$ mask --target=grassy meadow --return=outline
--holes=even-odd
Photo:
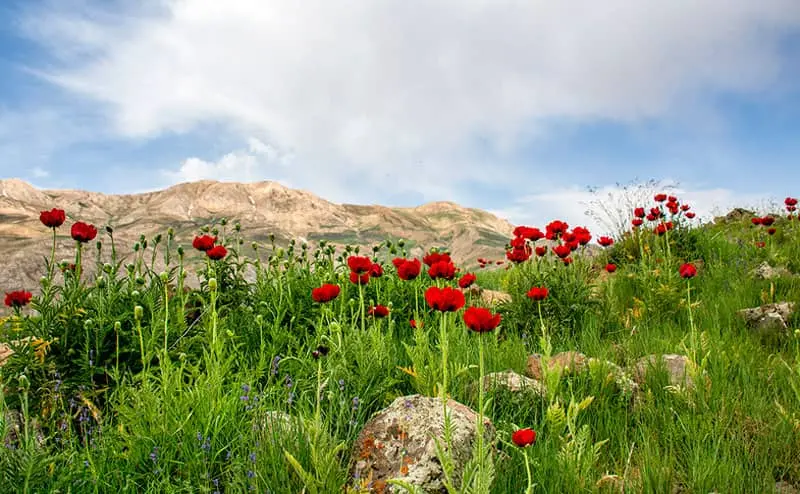
[[[0,339],[13,351],[0,368],[0,492],[49,493],[321,493],[402,492],[397,484],[350,476],[351,454],[363,425],[396,398],[415,394],[451,398],[488,417],[497,431],[493,442],[476,441],[472,465],[451,481],[450,491],[499,494],[531,492],[774,493],[777,483],[800,485],[800,318],[795,313],[784,330],[771,335],[748,328],[736,311],[775,302],[800,302],[800,223],[791,203],[765,217],[745,215],[701,226],[675,198],[657,198],[628,213],[628,229],[609,241],[557,221],[539,228],[518,228],[504,256],[480,262],[474,282],[441,252],[407,260],[404,242],[384,242],[366,250],[323,242],[315,249],[293,242],[284,247],[247,241],[246,226],[221,220],[200,230],[192,246],[176,246],[171,232],[138,242],[133,253],[117,251],[112,229],[71,222],[77,257],[69,263],[43,262],[41,295],[29,296],[23,287],[4,287],[12,314],[0,324]],[[572,373],[546,368],[543,394],[475,388],[482,375],[509,369],[524,375],[530,354],[542,354],[544,362],[561,351],[577,351],[631,373],[638,360],[649,355],[678,354],[688,356],[694,385],[671,385],[665,369],[655,368],[635,390],[620,386],[603,366]],[[43,231],[66,236],[63,212],[42,212]],[[468,284],[509,293],[511,301],[489,306]],[[751,272],[763,262],[787,269],[783,276],[759,280]],[[200,272],[201,288],[184,289],[184,272]],[[90,279],[80,271],[86,263],[98,262],[98,277]],[[291,422],[271,427],[274,411],[289,415]],[[152,271],[155,256],[164,257],[168,271]],[[245,268],[257,271],[255,283],[244,280]],[[535,430],[535,442],[515,431]]]

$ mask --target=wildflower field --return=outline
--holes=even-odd
[[[556,220],[544,226],[517,226],[502,259],[479,259],[474,273],[456,266],[446,252],[431,250],[421,259],[408,257],[403,242],[384,242],[368,250],[322,242],[315,248],[293,242],[286,248],[246,243],[241,225],[222,220],[199,231],[191,247],[174,246],[173,233],[139,241],[131,257],[117,251],[112,230],[72,220],[69,233],[75,243],[75,260],[57,263],[53,255],[42,263],[41,293],[33,297],[29,287],[2,287],[10,314],[0,324],[0,492],[115,493],[292,493],[441,492],[464,493],[595,492],[788,493],[800,486],[800,313],[800,226],[795,198],[765,215],[741,215],[701,226],[688,204],[666,194],[659,194],[629,213],[627,230],[611,238]],[[53,247],[67,225],[66,211],[41,211],[43,233],[51,228]],[[200,289],[183,287],[187,271],[199,271]],[[98,262],[97,278],[81,274],[86,262]],[[91,244],[101,240],[110,247],[92,257]],[[155,256],[163,256],[168,270],[153,272]],[[248,266],[257,271],[254,284],[242,276]]]

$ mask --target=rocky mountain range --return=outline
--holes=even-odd
[[[133,261],[133,244],[143,235],[152,243],[152,238],[160,232],[165,239],[169,227],[176,233],[173,248],[183,245],[188,257],[195,254],[190,243],[201,227],[227,218],[229,235],[236,221],[241,223],[242,252],[251,258],[256,254],[249,245],[257,241],[262,247],[270,245],[270,235],[274,235],[276,245],[286,246],[291,238],[299,243],[306,242],[312,250],[323,239],[341,248],[345,245],[359,245],[366,249],[386,239],[404,239],[409,254],[418,256],[431,247],[447,247],[455,261],[466,267],[474,266],[476,258],[500,259],[514,228],[510,223],[482,210],[462,207],[452,202],[436,202],[408,208],[332,203],[305,191],[288,188],[275,182],[242,183],[205,181],[179,184],[160,191],[136,194],[114,195],[78,190],[41,190],[19,179],[0,179],[0,255],[5,260],[0,275],[0,291],[23,289],[38,292],[40,278],[45,272],[44,258],[49,258],[52,233],[39,220],[40,211],[58,208],[66,210],[67,220],[57,231],[56,261],[74,261],[75,243],[70,237],[70,226],[75,220],[94,224],[98,229],[97,240],[103,240],[102,261],[110,260],[109,240],[104,228],[108,225],[112,227],[117,251]],[[96,252],[95,242],[90,242],[84,251],[85,273],[90,277],[94,271]],[[197,280],[190,272],[186,285],[193,286]],[[156,260],[156,270],[163,269],[163,255]]]

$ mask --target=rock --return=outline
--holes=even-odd
[[[755,212],[742,208],[735,208],[723,217],[715,217],[713,221],[717,224],[722,223],[737,222],[742,220],[751,218],[755,216]]]
[[[585,355],[579,352],[573,351],[566,351],[551,356],[549,362],[548,366],[552,369],[559,367],[567,373],[579,372],[585,369],[587,360]],[[543,380],[542,354],[533,354],[527,358],[526,374],[530,377],[539,381]]]
[[[612,362],[591,357],[588,361],[589,372],[596,375],[605,375],[606,382],[613,380],[616,385],[623,393],[630,394],[636,393],[640,389],[638,385],[624,369]]]
[[[800,494],[800,490],[799,490],[791,484],[785,481],[779,481],[775,483],[775,488],[776,494]]]
[[[0,343],[0,366],[4,365],[7,359],[11,357],[15,353],[8,345],[4,343]]]
[[[10,448],[20,447],[25,438],[24,419],[23,415],[19,411],[11,409],[7,409],[4,414],[4,420],[7,427],[7,432],[3,440],[3,447]],[[30,422],[29,434],[32,435],[36,445],[40,447],[44,444],[45,438],[41,426],[36,418],[32,418]]]
[[[481,294],[482,301],[488,305],[497,305],[505,303],[509,303],[513,300],[510,294],[504,292],[492,290],[488,290],[484,289]]]
[[[484,391],[490,391],[496,388],[504,388],[511,392],[516,392],[529,391],[541,396],[546,396],[546,389],[542,383],[538,381],[519,374],[511,370],[491,373],[483,377]]]
[[[755,308],[742,309],[737,312],[745,321],[749,327],[754,329],[763,334],[777,334],[785,331],[788,327],[788,322],[792,316],[796,305],[792,302],[779,302],[781,303],[768,304]]]
[[[687,388],[692,388],[695,384],[691,372],[689,372],[694,364],[689,358],[683,355],[671,354],[667,354],[661,356],[651,355],[640,358],[635,365],[634,374],[634,379],[639,386],[645,383],[646,377],[650,370],[657,368],[662,364],[665,369],[669,378],[670,385],[675,386],[683,386]],[[708,377],[706,376],[707,383],[710,383]]]
[[[752,276],[758,279],[767,280],[782,277],[788,277],[792,275],[790,271],[784,267],[771,267],[768,262],[763,262],[751,272]]]
[[[365,424],[356,441],[350,461],[350,478],[364,483],[369,492],[405,492],[405,490],[386,484],[389,479],[398,478],[431,493],[445,493],[441,461],[437,456],[434,437],[443,444],[444,419],[442,399],[415,395],[396,398],[390,406],[379,412]],[[477,413],[464,405],[449,399],[447,405],[451,422],[452,436],[452,448],[450,452],[455,466],[454,478],[460,480],[465,464],[471,459],[476,432]],[[485,446],[490,449],[495,435],[494,426],[485,418]]]

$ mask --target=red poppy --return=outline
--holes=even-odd
[[[526,294],[528,298],[538,301],[544,300],[548,296],[549,290],[545,287],[532,287]]]
[[[428,274],[432,279],[441,278],[451,280],[454,278],[456,269],[455,265],[451,262],[442,260],[437,262],[430,266],[428,270]]]
[[[495,329],[501,321],[501,314],[492,314],[488,309],[480,307],[470,307],[465,310],[463,317],[464,321],[468,328],[479,333],[484,332],[489,332]]]
[[[766,216],[761,218],[761,225],[766,226],[770,226],[774,223],[775,219],[775,218],[770,216]]]
[[[568,230],[569,226],[568,224],[562,221],[558,220],[554,220],[546,226],[546,238],[551,239],[557,238]]]
[[[766,244],[766,243],[762,241],[759,241],[755,243],[755,244],[757,248],[764,248]]]
[[[768,235],[774,235],[776,232],[776,228],[772,227],[770,228],[768,228],[767,231]]]
[[[661,223],[654,228],[654,233],[660,236],[664,235],[668,229],[665,223]]]
[[[213,237],[209,235],[204,235],[202,236],[197,236],[193,239],[192,246],[196,249],[200,251],[207,251],[214,247],[214,245],[217,240],[216,236]]]
[[[376,278],[380,278],[383,274],[383,269],[381,265],[377,263],[373,263],[371,267],[369,272],[371,277]]]
[[[544,256],[547,252],[547,247],[545,246],[537,246],[535,249],[535,251],[536,255],[540,257]]]
[[[206,251],[208,257],[213,260],[220,260],[224,258],[227,254],[227,249],[221,245],[217,245]]]
[[[576,241],[572,241],[574,242],[569,242],[565,244],[569,247],[569,248],[571,252],[577,250],[579,246],[579,243]]]
[[[325,303],[330,301],[338,297],[340,293],[340,288],[338,285],[330,284],[325,284],[317,288],[312,289],[312,299],[316,302],[321,303]]]
[[[424,327],[423,326],[423,321],[416,321],[415,319],[411,319],[410,322],[410,326],[415,329]]]
[[[644,221],[640,218],[635,218],[632,220],[632,224],[634,227],[638,227],[642,225]]]
[[[438,262],[451,262],[450,254],[446,253],[431,252],[423,257],[423,263],[430,267],[434,264]]]
[[[762,222],[762,218],[758,217],[755,217],[751,219],[751,223],[754,225],[760,225]]]
[[[658,216],[652,214],[648,214],[646,217],[647,220],[651,222],[656,221],[658,218]]]
[[[696,216],[694,212],[693,212],[690,211],[685,214],[686,218],[691,219],[692,219]]]
[[[425,293],[425,299],[428,305],[435,310],[446,312],[455,312],[464,306],[465,302],[464,294],[459,290],[449,287],[440,288],[434,286],[427,289]]]
[[[79,242],[84,243],[88,242],[92,240],[96,237],[97,233],[97,229],[93,225],[82,222],[77,222],[72,225],[71,230],[71,237],[75,240]]]
[[[795,206],[798,204],[798,200],[797,198],[787,197],[784,202],[786,206]]]
[[[675,196],[668,196],[667,200],[669,201],[667,202],[676,203],[678,200],[679,199]]]
[[[349,275],[349,279],[351,283],[355,284],[364,285],[368,284],[369,280],[369,272],[365,272],[360,274],[353,271],[351,271]]]
[[[586,245],[592,240],[592,236],[588,229],[584,227],[575,227],[573,229],[574,241],[581,245]]]
[[[32,297],[32,293],[27,291],[20,290],[18,291],[6,292],[5,297],[5,305],[9,307],[13,307],[18,308],[26,305],[30,302]]]
[[[650,214],[655,217],[658,218],[662,216],[662,212],[659,208],[655,207],[650,209]]]
[[[638,207],[634,209],[634,216],[638,218],[644,218],[646,213],[645,212],[645,208],[643,207]]]
[[[685,212],[689,210],[691,206],[687,204],[684,204],[680,206],[681,211],[683,211]]]
[[[692,263],[686,263],[679,267],[679,273],[681,277],[688,279],[694,277],[697,273],[697,269]]]
[[[613,273],[617,270],[617,266],[616,265],[612,263],[609,263],[605,266],[605,270],[609,273]]]
[[[463,289],[467,288],[474,284],[476,280],[476,275],[472,273],[467,273],[460,278],[458,282],[458,286]]]
[[[657,202],[663,202],[667,200],[667,195],[662,193],[661,193],[654,195],[654,200]]]
[[[529,428],[526,428],[515,431],[512,435],[512,442],[519,447],[523,448],[531,445],[535,443],[537,435],[535,431]]]
[[[363,256],[349,256],[347,260],[348,266],[352,272],[359,274],[368,273],[371,271],[373,263],[369,257]]]
[[[397,268],[401,265],[407,261],[407,259],[398,257],[397,257],[392,260],[392,264]]]
[[[562,261],[564,264],[565,265],[569,265],[573,262],[573,258],[569,257],[565,257],[567,258],[562,259]]]
[[[598,239],[598,244],[604,247],[607,247],[613,244],[614,242],[613,238],[607,237],[608,236],[603,236]]]
[[[500,265],[504,264],[504,261],[503,260],[499,260],[495,262],[496,265]]]
[[[412,280],[418,277],[420,273],[421,269],[421,263],[419,259],[414,259],[412,260],[405,260],[397,269],[397,273],[399,278],[403,280],[408,281]]]
[[[510,246],[513,248],[524,248],[527,244],[527,240],[523,237],[518,237],[520,236],[516,237],[510,241]]]
[[[566,257],[570,254],[572,250],[571,250],[570,246],[562,244],[563,245],[558,245],[554,247],[552,249],[555,254],[562,259]]]
[[[370,308],[367,313],[367,315],[372,316],[379,318],[383,318],[388,316],[390,311],[388,307],[380,304]]]
[[[525,261],[529,259],[531,255],[531,247],[526,245],[524,248],[515,248],[511,250],[506,252],[506,256],[509,261],[516,263],[520,263]],[[497,264],[502,264],[499,260]]]
[[[797,207],[798,206],[790,205],[788,206],[786,206],[787,211],[792,212],[796,211]]]
[[[561,240],[565,243],[571,243],[576,241],[577,237],[575,233],[571,232],[564,232],[562,236],[561,235]]]
[[[56,228],[61,226],[65,221],[65,211],[61,209],[54,208],[49,211],[40,211],[40,220],[42,223],[44,225],[51,228]]]
[[[544,238],[544,233],[537,228],[530,227],[524,226],[519,226],[514,229],[513,233],[515,236],[524,238],[528,240],[535,241]]]

